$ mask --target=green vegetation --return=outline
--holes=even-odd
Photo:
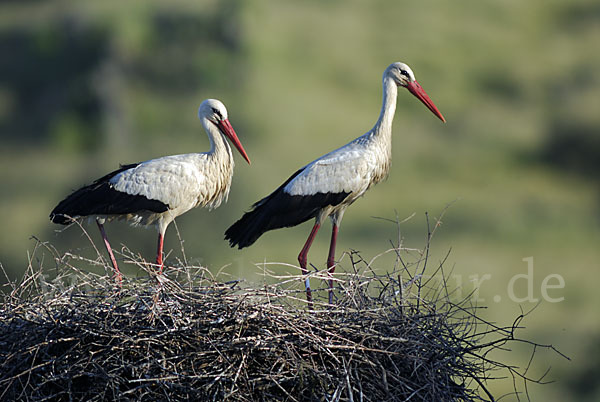
[[[221,233],[250,206],[305,163],[369,130],[379,113],[382,70],[393,61],[406,61],[447,119],[444,126],[410,96],[400,92],[394,128],[394,158],[390,177],[349,209],[340,231],[341,271],[350,264],[342,250],[358,249],[365,258],[384,252],[397,237],[396,225],[374,217],[411,219],[401,225],[405,247],[421,247],[425,234],[425,211],[436,217],[453,200],[432,247],[432,260],[441,260],[450,248],[455,280],[468,292],[473,289],[473,279],[481,284],[479,294],[489,319],[504,322],[535,303],[510,301],[507,287],[514,275],[528,273],[525,258],[533,257],[533,297],[542,300],[528,322],[530,334],[537,342],[554,344],[573,359],[572,363],[551,362],[555,384],[530,390],[533,400],[597,399],[600,391],[589,378],[598,378],[598,364],[589,363],[590,351],[600,338],[598,281],[600,277],[600,184],[598,177],[600,125],[600,53],[596,51],[600,25],[600,7],[591,0],[574,0],[481,2],[472,0],[448,2],[340,1],[318,2],[264,1],[89,1],[3,2],[0,15],[0,207],[3,229],[0,233],[0,261],[13,278],[20,276],[27,264],[30,235],[52,242],[58,249],[94,254],[77,227],[56,235],[46,215],[67,192],[116,167],[119,162],[134,162],[162,155],[206,150],[208,145],[196,115],[197,106],[207,97],[217,97],[227,105],[231,120],[254,163],[249,167],[238,161],[229,203],[214,211],[194,210],[177,220],[187,257],[216,271],[224,267],[232,276],[256,280],[260,271],[253,264],[269,260],[294,264],[310,224],[267,234],[248,250],[230,250]],[[112,223],[106,228],[114,245],[124,244],[149,259],[154,253],[155,233]],[[326,263],[327,226],[317,238],[308,259],[320,269]],[[548,289],[549,296],[565,300],[554,304],[541,297],[542,280],[553,273],[564,277],[565,288]],[[181,258],[181,248],[172,227],[164,248],[173,250],[170,259]],[[529,291],[524,281],[517,281],[515,293],[522,297]],[[383,256],[377,264],[384,271],[390,264]],[[128,275],[143,274],[131,266]]]

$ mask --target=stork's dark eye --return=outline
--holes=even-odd
[[[409,73],[405,70],[401,69],[400,72],[400,74],[406,76],[404,77],[410,78]]]
[[[213,113],[214,113],[218,116],[219,116],[220,119],[222,119],[222,115],[220,111],[218,109],[214,108],[212,108]]]

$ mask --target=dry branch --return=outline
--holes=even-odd
[[[122,290],[114,288],[112,278],[77,270],[75,256],[60,255],[50,248],[57,262],[56,276],[50,281],[43,269],[30,267],[21,282],[8,284],[0,310],[0,400],[26,399],[33,401],[52,399],[95,400],[121,399],[148,400],[230,400],[234,401],[299,400],[373,401],[388,400],[434,401],[473,401],[494,399],[486,387],[493,374],[512,376],[515,382],[542,382],[526,376],[529,365],[523,370],[488,358],[490,353],[517,342],[527,342],[535,350],[554,348],[519,339],[515,335],[523,316],[505,328],[483,321],[467,298],[453,303],[441,263],[436,270],[441,287],[423,279],[426,266],[426,252],[417,253],[416,261],[408,262],[400,247],[390,250],[399,256],[395,269],[384,275],[376,274],[357,253],[350,253],[351,266],[343,269],[350,274],[336,276],[336,306],[316,303],[314,311],[309,311],[298,288],[291,289],[290,279],[300,284],[300,278],[281,278],[278,284],[257,287],[243,286],[237,281],[219,282],[202,267],[169,267],[167,276],[157,277],[150,274],[144,279],[125,279]],[[136,261],[142,269],[147,266],[143,261]]]

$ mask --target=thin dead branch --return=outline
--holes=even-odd
[[[123,260],[149,273],[145,278],[125,279],[119,291],[110,277],[79,270],[78,263],[98,263],[69,253],[61,255],[46,243],[38,242],[24,278],[6,286],[0,310],[0,399],[37,401],[51,399],[88,400],[126,399],[263,401],[268,400],[304,401],[309,400],[362,401],[396,400],[427,401],[494,401],[488,383],[501,376],[512,378],[517,396],[527,397],[528,384],[545,382],[546,373],[536,379],[529,375],[536,354],[544,350],[561,355],[552,345],[541,345],[517,336],[527,313],[522,314],[509,326],[499,326],[480,318],[478,308],[469,304],[469,297],[453,302],[443,267],[448,255],[435,267],[434,274],[444,277],[437,281],[425,276],[431,237],[440,221],[428,233],[426,246],[420,251],[401,249],[400,235],[397,249],[387,250],[398,257],[390,272],[382,274],[373,268],[374,259],[365,260],[356,252],[347,253],[335,278],[337,300],[334,307],[316,299],[314,309],[309,311],[301,293],[299,277],[276,275],[275,263],[263,263],[265,282],[255,287],[236,280],[223,282],[201,266],[168,267],[167,274],[157,278],[154,267],[124,247]],[[532,349],[522,369],[490,357],[491,352],[511,353],[506,348],[512,344],[524,344]],[[43,266],[34,267],[35,253],[49,251],[56,263],[50,276]],[[328,274],[317,270],[309,275],[326,280]]]

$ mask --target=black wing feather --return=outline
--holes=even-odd
[[[137,167],[139,163],[134,164],[122,165],[116,170],[96,180],[91,184],[83,187],[77,190],[60,202],[52,211],[50,215],[51,221],[58,224],[69,224],[71,221],[70,217],[74,218],[97,215],[117,215],[133,213],[141,211],[147,211],[159,213],[164,212],[170,207],[161,201],[149,199],[141,195],[133,195],[115,190],[109,180],[118,174],[126,170]]]
[[[286,185],[305,169],[303,168],[296,172],[271,194],[255,203],[252,210],[246,213],[225,232],[225,239],[229,241],[231,247],[238,246],[240,249],[251,245],[265,232],[280,228],[295,226],[317,216],[320,210],[328,205],[335,206],[341,203],[350,193],[345,192],[335,193],[318,193],[310,195],[291,195],[283,191]]]

